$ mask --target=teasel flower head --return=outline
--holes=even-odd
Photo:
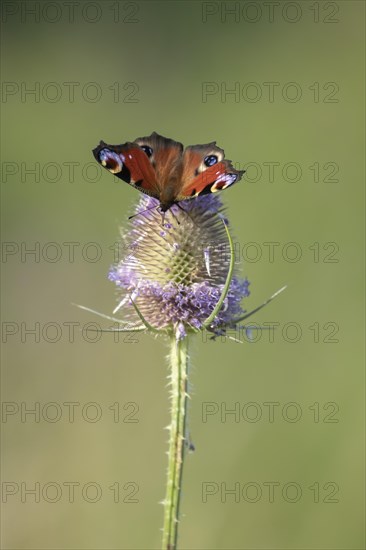
[[[236,276],[234,269],[233,247],[227,220],[223,213],[223,206],[219,196],[211,194],[183,202],[181,208],[174,204],[166,214],[163,226],[158,200],[142,195],[129,228],[121,230],[121,260],[110,269],[109,279],[117,285],[118,305],[114,312],[122,308],[124,319],[133,326],[143,325],[149,329],[164,333],[174,332],[177,339],[183,339],[188,333],[207,329],[215,335],[220,334],[237,319],[242,318],[245,313],[241,306],[242,299],[249,295],[249,282]]]

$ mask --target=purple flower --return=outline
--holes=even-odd
[[[122,250],[127,251],[124,258],[110,269],[109,278],[118,286],[118,301],[123,304],[125,314],[130,321],[139,321],[135,306],[149,325],[157,329],[167,329],[173,331],[180,340],[190,331],[204,329],[204,323],[214,310],[221,297],[228,274],[230,263],[230,250],[222,214],[223,206],[218,195],[207,195],[180,203],[181,208],[175,205],[166,214],[164,227],[162,227],[162,217],[158,209],[159,201],[150,197],[142,196],[135,213],[140,213],[130,222],[130,228],[121,232],[122,240]],[[245,313],[241,306],[241,300],[249,295],[249,282],[239,278],[234,274],[224,301],[220,310],[209,326],[209,330],[224,326]]]

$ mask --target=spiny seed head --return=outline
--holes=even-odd
[[[160,329],[173,329],[178,338],[183,338],[191,327],[201,329],[203,323],[213,311],[220,298],[228,273],[230,262],[230,251],[222,214],[223,206],[219,197],[213,194],[182,202],[182,209],[175,205],[166,213],[163,227],[161,214],[157,209],[159,202],[154,198],[142,196],[136,209],[136,213],[152,208],[134,217],[128,230],[121,231],[123,259],[111,268],[109,277],[123,294],[119,296],[119,301],[127,294],[133,299],[144,318],[154,327]],[[249,296],[248,280],[239,280],[234,274],[228,293],[221,309],[212,324],[212,328],[228,323],[233,318],[243,313],[240,303],[243,297]],[[128,308],[127,314],[130,319],[137,320],[137,315],[130,299],[126,304]]]

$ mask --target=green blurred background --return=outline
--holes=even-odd
[[[216,140],[234,162],[249,169],[243,181],[223,195],[243,259],[240,270],[252,282],[246,309],[253,308],[286,283],[288,290],[253,319],[257,323],[279,323],[272,342],[264,330],[256,343],[210,342],[197,337],[192,345],[190,431],[197,450],[186,458],[179,547],[183,549],[364,549],[364,499],[363,256],[364,2],[114,2],[3,2],[2,104],[3,346],[2,482],[3,486],[2,547],[9,549],[159,549],[165,486],[169,401],[165,342],[143,335],[136,342],[106,334],[93,344],[79,329],[102,320],[71,305],[76,302],[110,315],[116,303],[115,288],[107,279],[120,224],[127,226],[128,211],[138,198],[135,191],[96,167],[90,151],[101,140],[119,144],[156,131],[188,145]],[[40,483],[40,503],[24,491]],[[76,402],[74,423],[68,420],[69,402]],[[40,407],[40,419],[23,413],[34,406]],[[73,504],[68,495],[71,481],[77,483]],[[242,412],[239,418],[224,411],[236,407]],[[39,247],[39,258],[23,251]],[[273,499],[269,497],[269,482],[276,483]],[[271,423],[268,402],[276,403]],[[237,496],[224,493],[235,487],[241,491]],[[276,243],[273,258],[269,254],[269,242]],[[70,323],[75,323],[74,339],[69,338]],[[213,494],[203,498],[207,481]],[[70,261],[69,247],[74,246],[74,261]],[[25,332],[36,326],[37,336]],[[268,163],[275,163],[273,179]],[[212,414],[204,418],[208,402]],[[119,502],[113,502],[119,486]]]

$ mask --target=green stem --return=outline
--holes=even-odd
[[[171,365],[172,399],[168,469],[166,497],[164,503],[164,520],[162,550],[175,550],[177,546],[179,513],[184,458],[186,447],[186,419],[188,394],[187,390],[188,378],[188,341],[187,337],[177,342],[174,336],[171,343],[170,361]]]

